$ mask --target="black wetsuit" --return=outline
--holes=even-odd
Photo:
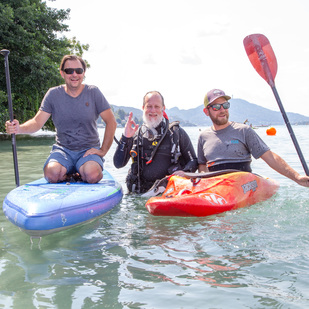
[[[163,140],[162,138],[166,123],[162,122],[156,129],[159,133],[158,137],[153,140],[145,137],[146,134],[142,134],[138,131],[133,138],[126,138],[123,134],[120,140],[119,144],[114,155],[114,164],[117,169],[125,166],[131,157],[130,150],[136,151],[137,156],[133,158],[133,162],[127,177],[126,181],[129,192],[143,193],[149,190],[155,181],[173,173],[177,170],[182,170],[186,172],[195,172],[197,168],[197,158],[189,136],[178,124],[174,125],[170,125]],[[175,134],[178,134],[178,145],[175,144]],[[152,156],[154,150],[156,151],[151,162],[147,164]],[[161,144],[155,149],[157,143]],[[138,181],[138,175],[140,175],[139,179]]]

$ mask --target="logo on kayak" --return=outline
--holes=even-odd
[[[206,200],[213,205],[223,205],[227,204],[227,201],[221,196],[217,194],[211,193],[202,193],[198,195],[199,197],[204,199]]]
[[[253,192],[257,190],[255,189],[259,186],[258,185],[256,180],[249,182],[243,185],[242,186],[244,194],[246,194],[248,191],[252,190]]]

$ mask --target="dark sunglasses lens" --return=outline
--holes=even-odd
[[[81,74],[85,71],[81,68],[77,68],[76,70],[75,68],[75,72],[78,74]]]
[[[225,109],[229,109],[230,105],[230,103],[228,102],[226,102],[222,104],[223,108]]]
[[[210,107],[215,111],[216,111],[220,110],[221,106],[225,109],[229,109],[230,105],[230,103],[228,102],[226,102],[222,104],[215,104],[211,106]]]
[[[76,69],[72,68],[67,68],[63,70],[65,71],[64,72],[67,74],[73,74],[74,70],[77,74],[82,74],[84,72],[83,68],[74,68]]]
[[[65,71],[64,72],[67,74],[73,74],[74,70],[75,69],[68,68],[63,70]]]
[[[219,104],[215,104],[211,106],[214,111],[218,111],[221,107],[221,105]]]

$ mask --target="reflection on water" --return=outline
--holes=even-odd
[[[0,273],[0,307],[11,308],[167,308],[185,308],[305,308],[308,303],[309,238],[308,191],[272,171],[258,159],[253,164],[255,172],[277,179],[282,184],[278,194],[268,201],[246,208],[207,218],[175,218],[150,216],[145,207],[146,199],[131,195],[125,195],[122,202],[105,216],[88,224],[44,237],[41,241],[34,239],[32,245],[28,236],[6,220],[2,212],[0,219],[1,238]],[[42,177],[42,167],[53,143],[53,137],[18,139],[18,153],[21,184]],[[5,196],[15,185],[10,141],[0,142],[0,158],[1,176],[0,195],[2,203]],[[260,133],[274,151],[280,154],[297,169],[302,170],[285,129],[277,128],[277,137],[268,137]],[[116,146],[114,144],[106,159],[105,168],[112,172],[126,190],[124,182],[128,167],[118,170],[113,167],[112,156]],[[306,127],[297,127],[299,142],[302,146],[306,138]],[[198,128],[187,128],[188,132],[196,145]],[[309,158],[309,143],[302,147],[305,157]],[[118,138],[122,130],[117,130]]]

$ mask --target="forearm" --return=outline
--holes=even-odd
[[[31,119],[25,122],[24,124],[20,125],[18,120],[15,118],[12,122],[8,121],[5,124],[7,133],[10,134],[30,134],[35,132],[42,128],[45,123],[48,119],[50,115],[50,114],[39,111],[34,118]]]
[[[41,129],[43,127],[34,119],[36,118],[34,118],[27,121],[21,125],[19,127],[18,133],[21,134],[29,134],[34,133]]]
[[[116,129],[116,123],[112,123],[114,122],[107,124],[105,128],[105,131],[101,148],[100,149],[103,157],[106,155],[110,148],[113,142],[114,137]]]
[[[114,155],[113,160],[114,164],[116,168],[120,168],[125,166],[129,160],[130,156],[130,151],[132,148],[133,142],[133,138],[127,138],[123,135],[122,135]]]
[[[297,182],[299,180],[300,174],[287,164],[288,163],[284,160],[278,155],[277,154],[270,151],[268,151],[260,157],[273,169],[284,176],[292,180]]]
[[[193,154],[191,151],[187,151],[187,158],[186,162],[187,162],[184,168],[183,167],[183,171],[188,172],[195,172],[197,170],[198,166],[198,164],[197,159],[195,155],[194,151],[193,149]]]

